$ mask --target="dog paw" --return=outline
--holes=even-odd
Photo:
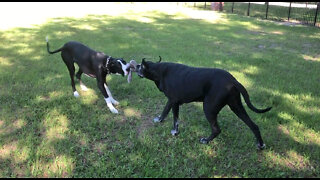
[[[208,144],[208,140],[205,138],[201,138],[200,141],[200,143],[204,144]]]
[[[161,122],[160,116],[158,116],[153,119],[153,120],[155,123],[160,122]]]
[[[73,92],[73,93],[75,97],[79,97],[80,96],[78,92],[76,91]]]
[[[257,144],[257,148],[258,150],[262,150],[266,148],[266,145],[264,143],[262,146],[259,144]]]
[[[172,131],[171,129],[171,134],[174,136],[178,135],[179,132],[177,130],[173,129]]]
[[[115,114],[118,114],[118,110],[114,108],[113,108],[109,110],[111,111],[111,112]]]

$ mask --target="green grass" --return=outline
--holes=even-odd
[[[198,17],[193,18],[183,13],[169,13],[154,10],[141,13],[129,10],[126,14],[115,16],[107,15],[90,15],[80,18],[63,17],[50,19],[45,23],[29,28],[16,28],[0,31],[0,177],[320,177],[320,172],[320,90],[320,32],[318,28],[302,26],[285,26],[252,18],[220,13],[212,13],[219,17],[213,21],[211,16]],[[49,55],[46,51],[45,35],[49,35],[51,49],[56,49],[69,40],[78,40],[96,50],[102,51],[115,57],[122,57],[128,61],[133,58],[139,63],[143,57],[156,62],[160,54],[165,62],[177,62],[192,66],[221,68],[230,71],[247,89],[253,103],[257,108],[274,107],[270,112],[258,115],[246,107],[250,116],[259,127],[267,148],[262,151],[256,150],[255,139],[249,128],[226,107],[220,113],[218,119],[222,133],[208,145],[199,144],[200,137],[209,135],[210,129],[203,113],[201,103],[193,103],[182,105],[180,113],[180,134],[176,137],[171,136],[172,118],[171,113],[163,123],[154,124],[151,119],[160,114],[166,102],[166,98],[151,81],[134,76],[130,84],[121,76],[111,75],[106,78],[115,99],[120,102],[118,115],[111,114],[96,85],[96,80],[83,76],[83,82],[91,89],[87,92],[82,92],[77,84],[81,98],[73,98],[68,71],[59,54]],[[198,9],[198,15],[204,12]]]

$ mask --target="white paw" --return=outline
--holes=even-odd
[[[159,115],[157,118],[156,116],[153,120],[155,123],[160,122],[161,122],[160,117]]]
[[[78,92],[76,91],[73,92],[73,93],[75,97],[79,97],[80,96]]]
[[[110,108],[112,109],[109,108],[111,112],[115,114],[118,114],[118,110],[114,108]]]
[[[111,98],[105,98],[105,100],[110,111],[115,114],[118,114],[118,110],[114,108],[114,106],[112,104]]]
[[[82,91],[88,91],[88,89],[85,85],[81,84],[80,86]]]
[[[178,135],[178,131],[176,130],[171,130],[171,134],[174,136]]]

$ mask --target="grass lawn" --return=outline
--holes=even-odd
[[[31,27],[16,27],[0,31],[0,177],[320,177],[320,29],[306,26],[287,26],[268,21],[248,17],[202,10],[194,10],[174,4],[172,9],[151,7],[138,10],[139,3],[120,3],[116,5],[129,8],[118,13],[93,14],[82,17],[56,17]],[[131,58],[140,63],[143,57],[157,62],[159,54],[167,62],[174,62],[199,67],[212,67],[226,69],[240,81],[248,90],[252,102],[257,108],[273,107],[271,111],[263,114],[256,114],[244,105],[249,115],[259,127],[267,148],[262,151],[257,151],[254,134],[227,106],[219,113],[218,120],[222,133],[208,145],[200,144],[199,139],[210,134],[209,124],[204,116],[201,103],[193,103],[182,105],[180,113],[180,134],[175,138],[170,133],[172,126],[172,112],[163,123],[155,124],[151,119],[160,114],[166,102],[166,97],[158,90],[153,82],[134,75],[130,84],[121,76],[111,75],[106,78],[114,98],[121,103],[116,107],[120,113],[115,115],[111,113],[97,87],[95,79],[83,76],[83,82],[90,88],[88,92],[81,91],[78,81],[76,85],[81,96],[77,98],[73,97],[68,71],[59,54],[49,55],[46,50],[45,35],[49,35],[51,49],[57,49],[70,40],[79,41],[94,49],[116,57],[122,57],[128,62]]]

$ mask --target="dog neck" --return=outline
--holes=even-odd
[[[107,67],[105,69],[107,74],[110,74],[110,70],[108,66],[109,66],[109,62],[111,58],[111,56],[108,56],[107,60],[106,61],[105,67]]]

